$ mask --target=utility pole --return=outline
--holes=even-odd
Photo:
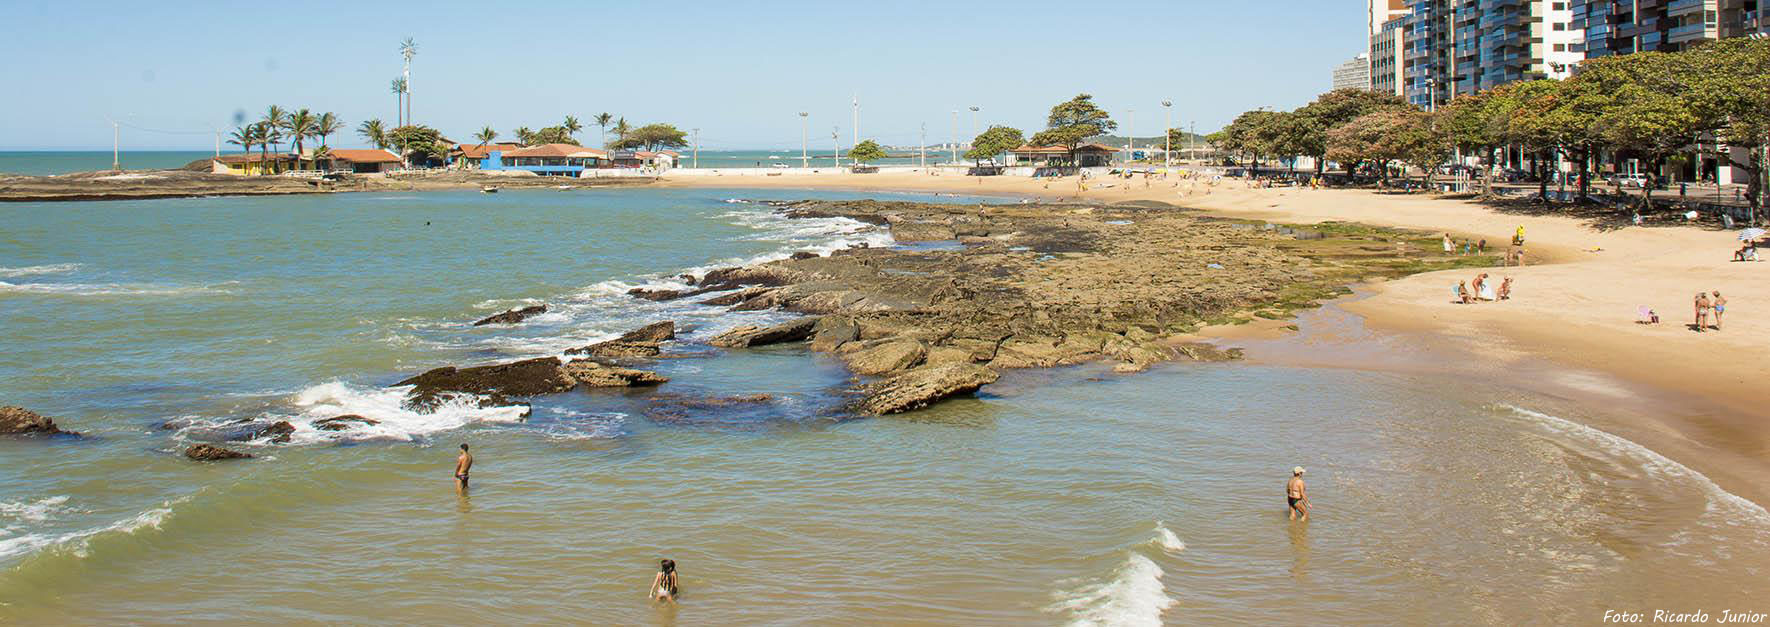
[[[926,169],[926,123],[922,123],[920,126],[920,137],[919,141],[920,161],[920,167]]]
[[[692,130],[694,134],[694,142],[692,162],[692,167],[698,169],[698,168],[699,128],[693,128]]]
[[[801,112],[797,115],[802,118],[802,168],[808,169],[808,112]]]
[[[1164,108],[1166,115],[1165,120],[1164,139],[1165,143],[1164,152],[1164,164],[1165,168],[1172,166],[1171,149],[1171,137],[1172,129],[1171,110],[1172,102],[1164,99],[1161,103]]]
[[[956,164],[959,160],[958,156],[957,127],[957,120],[958,110],[952,110],[952,162]]]
[[[220,154],[221,136],[220,130],[214,130],[215,140],[215,157],[219,158]]]
[[[970,142],[967,142],[967,148],[970,149],[975,148],[974,142],[978,133],[977,126],[977,114],[981,107],[973,105],[975,106],[970,106],[973,138]]]

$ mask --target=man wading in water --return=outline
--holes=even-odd
[[[1298,520],[1298,514],[1301,514],[1301,520],[1306,522],[1308,517],[1308,501],[1305,484],[1302,476],[1306,469],[1300,467],[1293,468],[1293,475],[1287,483],[1287,500],[1290,508],[1289,515],[1291,520]]]
[[[457,487],[459,492],[463,492],[468,488],[470,470],[473,463],[473,456],[468,452],[469,446],[465,443],[460,445],[461,453],[457,459],[457,463],[455,469],[455,477],[457,481]]]

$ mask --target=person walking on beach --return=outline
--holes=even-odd
[[[1453,245],[1453,241],[1449,233],[1445,233],[1442,240],[1443,249],[1444,253],[1448,255],[1454,253]]]
[[[1301,520],[1306,522],[1308,517],[1308,500],[1305,483],[1302,477],[1305,472],[1303,466],[1293,467],[1293,475],[1288,481],[1286,489],[1290,520],[1297,520],[1300,513]]]
[[[1711,308],[1711,304],[1706,293],[1700,292],[1696,294],[1694,303],[1695,315],[1695,330],[1703,333],[1706,329],[1707,317]]]
[[[1713,296],[1712,305],[1714,321],[1714,329],[1718,331],[1722,330],[1722,320],[1727,301],[1718,290],[1712,292]]]
[[[679,592],[674,560],[662,559],[660,563],[660,571],[655,576],[649,591],[650,598],[657,601],[674,602],[676,596]]]
[[[461,452],[457,459],[454,475],[457,482],[458,491],[465,491],[469,483],[469,475],[473,462],[473,458],[469,451],[469,445],[464,443],[459,446]]]

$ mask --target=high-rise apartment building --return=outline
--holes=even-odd
[[[1585,39],[1566,0],[1409,0],[1407,15],[1400,20],[1399,47],[1402,51],[1401,94],[1415,104],[1431,109],[1459,94],[1471,93],[1515,81],[1568,76],[1584,55]],[[1373,52],[1380,35],[1373,35]]]
[[[1331,84],[1333,90],[1348,89],[1369,90],[1371,86],[1371,66],[1368,54],[1360,53],[1350,60],[1336,67],[1333,71]]]
[[[1572,13],[1575,27],[1583,29],[1586,54],[1592,58],[1644,51],[1677,51],[1705,41],[1770,32],[1770,0],[1569,0],[1568,5]]]
[[[1403,71],[1405,64],[1403,59],[1405,36],[1403,32],[1405,17],[1399,17],[1385,22],[1371,38],[1370,67],[1371,90],[1380,93],[1402,96],[1404,84]]]

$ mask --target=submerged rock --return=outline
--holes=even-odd
[[[187,448],[184,452],[184,456],[195,461],[213,461],[231,459],[244,459],[253,458],[253,455],[207,444],[199,444]]]
[[[805,340],[810,337],[820,317],[807,317],[768,327],[745,326],[734,329],[718,336],[709,341],[711,345],[729,348],[750,347]]]
[[[642,299],[660,302],[678,299],[685,295],[681,290],[654,290],[642,288],[634,288],[627,291],[627,295]]]
[[[244,439],[249,440],[255,440],[268,437],[270,443],[288,443],[296,428],[289,421],[279,421],[252,431],[250,436]]]
[[[650,324],[624,334],[616,339],[617,342],[660,342],[675,339],[676,323],[672,320],[667,320]]]
[[[17,406],[0,407],[0,435],[80,435],[77,433],[60,429],[52,419]]]
[[[522,322],[528,318],[547,312],[549,306],[542,304],[510,310],[484,318],[473,323],[473,326],[483,326],[493,324],[516,324]]]
[[[324,431],[339,431],[351,428],[353,423],[365,426],[372,426],[380,424],[380,421],[353,414],[317,420],[312,424],[316,429]]]
[[[962,363],[923,367],[909,371],[865,388],[860,407],[864,412],[877,415],[899,413],[920,409],[938,401],[958,395],[972,393],[983,386],[996,381],[1000,377],[995,371],[975,364]]]

